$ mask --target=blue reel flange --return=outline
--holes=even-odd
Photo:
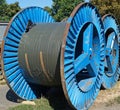
[[[35,89],[32,89],[30,84],[28,84],[28,83],[24,77],[23,72],[24,71],[20,68],[18,58],[18,50],[20,42],[21,39],[23,34],[30,29],[32,25],[31,23],[36,24],[43,22],[41,23],[50,23],[54,22],[54,19],[45,11],[41,8],[37,7],[30,7],[22,10],[14,16],[12,20],[10,21],[9,25],[6,30],[4,39],[2,43],[3,47],[2,48],[2,68],[4,75],[5,78],[7,82],[9,87],[21,98],[27,100],[32,100],[36,98],[37,98],[36,94],[34,90]]]
[[[89,108],[92,103],[93,103],[97,96],[101,86],[103,73],[104,71],[104,59],[105,55],[104,46],[104,31],[103,26],[100,15],[95,7],[89,3],[84,3],[79,5],[74,9],[74,10],[69,18],[68,17],[67,23],[66,32],[63,39],[61,53],[61,79],[64,92],[65,96],[68,101],[75,109],[80,110],[85,110]]]
[[[106,50],[105,65],[105,69],[103,78],[103,82],[102,84],[103,88],[108,89],[112,88],[117,82],[119,77],[119,45],[118,36],[119,32],[118,23],[116,19],[112,15],[106,14],[108,15],[103,16],[103,21],[105,32],[104,30],[105,36],[105,42]]]

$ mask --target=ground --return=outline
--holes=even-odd
[[[61,91],[60,94],[62,94],[62,95],[58,96],[59,89],[54,90],[50,90],[48,94],[47,93],[47,98],[42,98],[34,102],[37,104],[35,106],[33,103],[25,102],[28,104],[33,104],[28,106],[26,105],[24,105],[20,103],[17,103],[21,101],[18,97],[15,96],[11,90],[10,91],[8,87],[5,83],[5,85],[0,85],[0,110],[24,110],[22,109],[27,110],[34,110],[32,109],[37,110],[72,110],[67,104],[67,103],[63,95]],[[98,97],[97,98],[94,104],[90,109],[91,110],[120,110],[120,81],[119,81],[116,86],[112,89],[108,90],[101,90]],[[50,94],[53,93],[52,95]]]
[[[112,89],[108,90],[101,90],[96,100],[95,101],[95,102],[91,108],[89,109],[92,110],[120,110],[120,80]]]
[[[7,110],[9,107],[13,107],[19,105],[19,104],[15,102],[18,102],[14,99],[16,99],[12,93],[9,89],[7,85],[0,85],[0,110]],[[13,99],[13,97],[14,97],[14,98]]]

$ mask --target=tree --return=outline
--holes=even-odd
[[[0,5],[2,5],[6,3],[6,1],[4,0],[0,0]]]
[[[46,7],[43,8],[52,15],[52,9],[50,7],[46,6]]]
[[[95,5],[98,9],[101,15],[102,16],[106,14],[111,14],[115,16],[119,23],[120,23],[120,16],[119,18],[120,12],[120,0],[103,0],[101,3],[101,0],[92,0],[93,5]]]
[[[58,21],[60,21],[64,19],[65,18],[69,17],[71,13],[76,6],[77,5],[83,0],[68,0],[70,1],[66,0],[53,0],[53,4],[51,9],[47,7],[48,8],[44,8],[49,12],[50,12],[51,15]]]
[[[18,2],[16,2],[12,4],[8,5],[5,0],[1,0],[0,3],[1,4],[0,7],[0,21],[8,21],[6,22],[10,21],[11,18],[19,11],[20,11],[21,8],[20,7]]]
[[[66,0],[52,0],[53,2],[52,8],[46,7],[45,6],[45,10],[46,10],[58,21],[60,21],[64,19],[64,18],[68,18],[73,10],[77,5],[78,4],[83,1],[85,0],[68,0],[70,1]],[[120,24],[120,16],[119,18],[120,12],[120,0],[102,0],[104,1],[98,0],[91,0],[92,4],[96,6],[98,8],[101,15],[102,16],[106,14],[111,14],[115,16],[119,22]]]

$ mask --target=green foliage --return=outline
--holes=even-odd
[[[106,14],[111,14],[115,16],[119,22],[120,24],[120,0],[103,0],[101,3],[101,0],[92,0],[93,5],[94,5],[98,8],[101,15],[102,16]]]
[[[46,7],[44,8],[58,21],[60,21],[66,18],[68,18],[73,10],[77,5],[78,4],[82,2],[84,0],[68,0],[70,1],[66,0],[52,0],[53,2],[52,8]],[[120,0],[101,0],[103,1],[99,0],[91,0],[93,5],[94,5],[98,8],[101,15],[102,16],[106,14],[111,14],[115,16],[119,22],[120,24],[120,15],[119,17],[120,13]]]
[[[19,11],[20,11],[21,8],[20,7],[18,2],[17,2],[13,4],[8,5],[5,0],[1,0],[0,3],[1,4],[0,7],[0,21],[10,21],[11,18]]]
[[[43,8],[45,9],[45,10],[51,14],[52,14],[52,11],[50,7],[47,6]]]
[[[7,2],[4,0],[0,0],[0,5],[5,4]]]
[[[70,1],[66,0],[53,0],[53,4],[51,10],[49,10],[49,11],[56,20],[59,21],[63,20],[65,18],[69,17],[71,13],[76,6],[77,5],[83,0],[68,0]]]

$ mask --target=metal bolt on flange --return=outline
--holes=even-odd
[[[42,9],[37,7],[33,7],[27,8],[18,13],[12,20],[9,25],[6,31],[5,38],[3,42],[2,53],[3,54],[2,59],[3,64],[2,66],[6,80],[13,91],[20,97],[27,100],[32,100],[36,98],[36,95],[33,88],[31,88],[31,84],[34,84],[46,86],[58,86],[62,84],[63,90],[66,98],[70,105],[74,108],[78,110],[84,110],[89,108],[94,101],[99,91],[101,86],[104,69],[104,59],[105,55],[104,46],[104,37],[103,26],[102,21],[96,7],[95,7],[89,3],[82,3],[76,7],[66,22],[56,23],[53,19],[47,12]]]

